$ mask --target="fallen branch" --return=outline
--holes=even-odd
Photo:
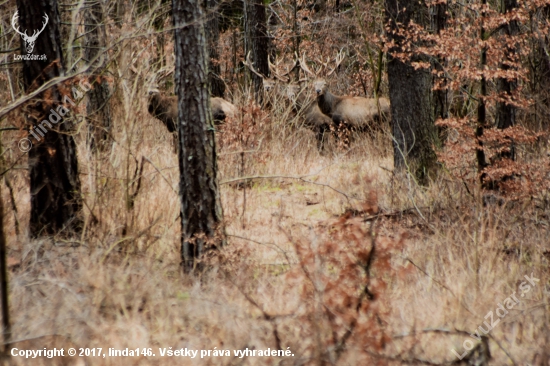
[[[325,183],[318,183],[304,178],[312,175],[298,176],[271,175],[273,176],[251,176],[247,177],[235,178],[220,182],[220,185],[233,183],[235,182],[251,180],[258,179],[293,179],[301,181],[307,183],[320,186],[326,187],[344,196],[351,206],[351,200],[349,196],[345,193]]]
[[[272,246],[274,247],[282,253],[287,261],[288,265],[291,265],[291,261],[288,257],[287,252],[274,243],[265,243],[248,238],[237,235],[230,234],[226,234],[226,236],[231,237],[232,237],[248,241],[258,244],[268,246]]]

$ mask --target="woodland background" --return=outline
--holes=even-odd
[[[31,168],[47,171],[51,166],[36,167],[35,152],[22,154],[16,143],[27,134],[36,104],[47,105],[56,95],[46,93],[20,104],[26,93],[22,63],[12,56],[21,53],[21,38],[11,27],[16,1],[0,1],[0,189],[9,281],[10,324],[5,350],[52,347],[153,348],[157,356],[124,359],[124,364],[211,364],[234,365],[293,364],[383,365],[392,364],[549,365],[550,222],[548,132],[550,121],[550,1],[466,0],[410,1],[383,0],[204,1],[205,21],[211,72],[211,95],[223,97],[239,107],[239,117],[220,127],[217,133],[218,175],[227,246],[204,260],[207,270],[195,275],[182,274],[178,161],[172,138],[163,125],[147,113],[147,92],[154,85],[167,94],[173,93],[174,44],[171,1],[51,1],[58,6],[62,68],[67,78],[57,89],[68,92],[84,78],[96,86],[72,111],[73,118],[63,134],[74,140],[81,189],[82,225],[79,235],[37,233],[31,210]],[[268,77],[267,57],[295,83],[301,80],[302,92],[313,100],[312,79],[293,66],[298,56],[322,76],[335,69],[328,79],[333,94],[391,98],[392,108],[408,118],[387,120],[373,135],[331,137],[326,150],[319,153],[313,132],[303,126],[302,117],[284,96],[285,83],[278,81],[276,93],[262,94],[261,81],[242,64],[250,50],[256,67]],[[197,360],[160,358],[158,347],[202,349],[291,349],[295,357],[262,359],[258,358],[211,357]],[[541,281],[459,361],[451,349],[464,354],[464,343],[497,307],[531,274]],[[120,365],[118,358],[36,359],[33,364]],[[337,68],[334,61],[338,51],[346,57]],[[28,364],[21,358],[12,358],[7,364]]]

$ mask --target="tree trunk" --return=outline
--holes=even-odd
[[[210,247],[222,246],[225,241],[220,225],[222,221],[222,213],[217,178],[217,162],[213,120],[210,109],[209,94],[207,87],[208,72],[207,63],[206,40],[203,23],[204,15],[202,7],[203,1],[191,0],[173,0],[173,14],[175,30],[175,53],[176,59],[175,74],[176,92],[178,100],[179,158],[182,236],[182,257],[184,270],[188,272],[197,267],[196,260]]]
[[[499,129],[504,129],[515,126],[516,122],[516,109],[513,105],[502,102],[497,102],[496,110],[496,127]],[[509,80],[505,78],[499,78],[497,83],[499,92],[503,97],[512,98],[512,94],[517,85],[517,80]],[[516,54],[516,49],[514,45],[507,45],[507,60],[501,64],[501,69],[506,71],[514,68],[509,63],[514,63],[514,59]],[[517,21],[513,20],[504,27],[504,33],[509,37],[515,37],[519,32],[519,27]],[[502,12],[505,13],[517,8],[518,6],[517,0],[504,0]],[[509,146],[509,150],[500,154],[501,158],[515,159],[515,154],[513,142],[510,142]]]
[[[11,335],[11,326],[9,312],[9,299],[7,259],[7,254],[6,239],[4,229],[4,221],[3,200],[0,198],[0,285],[1,305],[2,309],[1,313],[2,317],[2,340],[4,345],[3,350],[4,356],[8,355],[10,347]],[[0,186],[0,196],[1,198],[1,184]],[[3,171],[4,166],[0,165]]]
[[[299,56],[301,55],[300,48],[301,36],[297,17],[298,7],[297,0],[292,0],[293,20],[293,50],[295,55]],[[296,66],[295,71],[295,80],[298,81],[299,79],[300,68]]]
[[[487,166],[486,158],[482,139],[486,125],[486,106],[485,101],[487,94],[487,81],[484,75],[482,75],[480,83],[480,92],[477,111],[477,124],[475,134],[477,141],[478,147],[476,151],[476,157],[480,182],[483,186],[486,174],[484,171]],[[481,53],[481,61],[480,59],[481,68],[484,69],[487,64],[487,47],[483,46]],[[483,22],[480,31],[480,38],[483,42],[485,39],[485,30]],[[485,17],[485,11],[482,11],[480,16]],[[482,0],[482,5],[486,5],[486,0]]]
[[[102,1],[97,0],[92,3],[86,8],[84,17],[85,23],[86,43],[84,53],[85,60],[91,67],[91,72],[93,83],[93,87],[88,94],[87,114],[88,128],[88,142],[92,149],[98,148],[103,151],[106,147],[108,138],[112,123],[111,118],[109,85],[103,75],[106,55],[105,50],[105,45],[106,35],[104,21],[104,13],[102,5]],[[99,56],[95,63],[94,61]]]
[[[390,56],[387,68],[389,84],[389,92],[391,104],[391,118],[394,152],[394,165],[397,170],[410,167],[410,172],[415,175],[420,184],[426,184],[431,171],[435,170],[437,159],[432,147],[437,141],[437,132],[435,128],[432,111],[432,78],[429,70],[421,69],[416,70],[410,65]],[[412,19],[418,24],[426,24],[422,13],[426,10],[425,3],[411,0],[404,1],[386,1],[386,20],[390,25],[391,30],[387,34],[390,40],[395,41],[396,45],[390,52],[399,52],[403,37],[392,32],[398,29],[397,23],[401,23],[398,28],[405,29]],[[427,61],[421,57],[414,56],[411,61]]]
[[[63,117],[71,107],[63,97],[58,87],[54,87],[44,93],[43,98],[28,106],[27,119],[32,128],[31,134],[38,137],[29,152],[30,185],[31,203],[30,228],[31,236],[35,237],[46,234],[57,234],[61,232],[79,232],[82,226],[81,213],[82,205],[75,144],[72,134],[72,123]],[[38,2],[27,0],[17,0],[19,16],[18,23],[20,29],[32,31],[42,29],[45,13],[49,19],[47,25],[36,40],[33,53],[37,55],[45,55],[47,61],[23,61],[24,86],[27,94],[47,81],[64,74],[62,53],[59,28],[59,14],[56,0],[45,0]],[[26,55],[25,41],[21,40],[21,53]]]
[[[245,32],[245,53],[251,52],[252,61],[256,70],[267,78],[270,74],[268,61],[269,49],[269,38],[267,32],[265,7],[262,0],[244,0]],[[263,79],[251,72],[254,87],[255,97],[258,104],[262,104],[264,98],[263,93]]]
[[[219,45],[219,27],[218,0],[205,0],[206,4],[206,8],[208,11],[208,20],[206,25],[207,37],[208,41],[209,59],[208,65],[209,67],[209,85],[211,96],[224,98],[225,84],[220,75],[221,71],[219,60],[218,43]]]
[[[438,73],[438,77],[441,82],[442,89],[434,90],[434,117],[436,118],[447,119],[449,106],[448,101],[448,92],[445,88],[447,79],[444,75],[445,58],[439,58],[432,63],[432,68]],[[447,3],[438,3],[431,7],[432,15],[431,17],[432,21],[432,30],[436,35],[446,28],[447,15],[446,13],[448,5]]]

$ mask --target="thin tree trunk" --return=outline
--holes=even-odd
[[[516,122],[516,107],[505,102],[498,102],[496,108],[496,127],[499,129],[504,129],[515,126]],[[510,80],[506,78],[498,78],[498,89],[503,97],[512,98],[512,94],[516,88],[517,84],[517,80]],[[500,65],[503,71],[511,70],[514,68],[509,64],[514,63],[514,58],[516,54],[516,49],[514,45],[508,45],[506,55],[507,53],[507,60]],[[515,37],[519,32],[519,28],[517,21],[513,20],[504,27],[504,34],[509,37]],[[504,0],[502,12],[506,13],[515,9],[518,7],[517,0]],[[503,158],[515,159],[515,150],[513,142],[512,140],[509,145],[509,150],[499,155]]]
[[[112,125],[110,103],[109,104],[110,97],[109,86],[106,79],[102,75],[105,70],[105,58],[106,60],[105,45],[106,35],[104,21],[104,12],[101,0],[95,0],[86,8],[84,18],[85,22],[86,42],[84,53],[85,61],[91,65],[92,71],[93,88],[88,93],[87,115],[88,127],[88,142],[92,149],[98,148],[102,150],[106,148],[107,142]],[[98,57],[97,62],[92,61]]]
[[[245,40],[245,48],[246,54],[251,51],[252,61],[257,71],[266,77],[270,75],[268,60],[269,54],[269,38],[267,32],[265,7],[262,0],[244,0],[245,30],[246,35]],[[251,72],[255,94],[255,98],[258,104],[262,104],[264,98],[263,93],[263,79]]]
[[[294,38],[293,47],[294,54],[298,56],[299,58],[301,54],[300,51],[300,46],[301,38],[298,21],[297,16],[298,7],[297,0],[293,0],[292,2],[293,10],[293,34]],[[295,80],[297,81],[299,80],[299,76],[300,68],[297,67],[295,70]]]
[[[72,123],[63,117],[72,106],[63,103],[63,96],[58,87],[53,87],[44,94],[42,99],[28,106],[27,120],[38,139],[32,141],[34,145],[29,152],[30,186],[31,203],[30,230],[31,236],[35,237],[46,234],[56,234],[65,231],[79,232],[82,227],[81,211],[82,205],[75,144],[72,134],[73,132]],[[59,28],[59,14],[56,0],[43,0],[38,2],[27,0],[17,0],[20,29],[37,30],[42,28],[45,14],[49,20],[43,32],[37,37],[33,53],[37,55],[45,55],[47,61],[23,61],[24,86],[27,93],[34,90],[48,80],[64,74],[62,53]],[[21,53],[27,53],[23,39],[21,45]],[[40,130],[44,136],[40,137]],[[58,116],[54,116],[54,110]]]
[[[445,87],[447,79],[444,75],[444,67],[446,60],[443,58],[438,58],[433,64],[433,68],[439,73],[438,78],[441,82],[441,89],[434,90],[434,114],[435,118],[447,119],[449,106],[448,103],[448,92]],[[446,13],[448,5],[447,3],[438,3],[432,7],[432,29],[435,34],[440,34],[441,31],[445,29],[447,20],[447,15]]]
[[[426,184],[431,171],[435,170],[437,159],[432,147],[437,141],[437,134],[434,124],[432,109],[432,78],[429,70],[421,69],[416,70],[410,65],[390,56],[387,68],[389,84],[389,92],[391,104],[391,118],[394,152],[394,167],[399,170],[408,167],[421,184]],[[390,24],[391,30],[398,30],[396,22],[401,23],[400,28],[406,27],[412,19],[418,24],[422,24],[423,12],[426,8],[424,3],[412,0],[405,1],[386,1],[386,19]],[[398,45],[389,52],[398,51],[403,38],[391,31],[386,35]],[[423,58],[415,56],[411,61],[427,61]]]
[[[225,84],[221,76],[221,68],[219,62],[219,54],[218,50],[219,38],[219,25],[218,2],[217,0],[206,0],[206,8],[208,11],[208,21],[206,25],[207,38],[208,40],[209,60],[208,64],[209,68],[209,86],[211,95],[215,97],[224,97],[225,91]]]
[[[2,333],[3,337],[2,340],[4,345],[3,350],[4,356],[8,356],[10,347],[11,333],[11,326],[9,312],[9,298],[8,281],[7,258],[7,254],[6,241],[4,229],[4,221],[3,200],[0,199],[0,285],[2,313]],[[1,198],[1,184],[0,186],[0,196]]]
[[[175,52],[176,60],[175,73],[176,93],[178,97],[179,159],[182,237],[182,257],[184,270],[188,272],[198,267],[196,260],[210,247],[217,247],[223,245],[225,241],[220,225],[223,217],[220,200],[217,178],[217,162],[213,120],[210,109],[209,94],[207,87],[208,71],[207,64],[206,39],[203,22],[204,14],[201,6],[204,0],[173,0],[173,14],[175,30]]]
[[[486,175],[484,171],[487,165],[483,143],[481,139],[484,133],[484,129],[486,128],[486,110],[485,99],[487,95],[487,81],[484,75],[481,77],[480,94],[478,104],[477,116],[478,118],[475,134],[477,139],[478,147],[476,151],[476,157],[478,168],[478,173],[480,176],[480,182],[482,186]],[[481,69],[483,69],[487,63],[487,48],[483,46],[481,54]],[[482,24],[480,31],[480,39],[485,41],[485,29]],[[482,6],[486,5],[486,0],[482,0]],[[481,15],[483,17],[486,15],[484,10]]]

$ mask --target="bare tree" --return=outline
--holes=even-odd
[[[84,15],[86,40],[85,44],[84,55],[85,61],[91,66],[92,70],[93,88],[89,91],[87,109],[88,126],[89,128],[88,139],[90,146],[94,149],[98,147],[103,150],[108,138],[112,123],[111,119],[110,98],[109,86],[106,79],[102,75],[105,71],[105,46],[106,34],[105,30],[103,0],[92,0],[86,9]]]
[[[270,76],[269,64],[268,60],[269,54],[269,37],[267,33],[266,16],[266,10],[262,0],[244,0],[245,32],[245,54],[252,53],[252,60],[258,72],[266,77]],[[259,105],[263,103],[263,81],[261,77],[255,74],[251,74],[253,82],[255,98]]]
[[[72,126],[67,117],[60,117],[60,113],[67,110],[63,106],[63,96],[58,87],[53,87],[43,95],[29,104],[26,111],[27,121],[35,131],[41,130],[43,135],[39,142],[30,149],[28,158],[30,173],[30,191],[31,199],[30,234],[35,237],[46,234],[57,234],[64,230],[79,232],[82,224],[81,213],[82,205],[75,144],[72,134]],[[62,52],[59,28],[59,14],[56,0],[44,0],[38,3],[30,0],[18,0],[18,17],[16,27],[27,31],[44,29],[34,40],[34,54],[46,56],[47,61],[23,60],[23,81],[26,93],[31,92],[47,81],[64,74]],[[28,53],[27,40],[21,39],[21,53]],[[52,110],[58,112],[57,116],[53,115]]]
[[[395,57],[390,57],[387,67],[389,86],[389,92],[391,104],[391,118],[394,152],[394,164],[396,169],[401,169],[408,166],[421,184],[425,184],[430,172],[436,165],[436,155],[432,148],[433,143],[438,138],[434,123],[431,104],[432,98],[432,78],[429,70],[423,69],[415,69],[410,62],[405,62]],[[391,49],[390,53],[399,52],[400,46],[405,40],[396,30],[401,27],[405,27],[413,20],[418,24],[426,24],[425,16],[426,7],[423,1],[405,0],[400,2],[394,1],[386,1],[386,19],[390,26],[387,35],[389,39],[394,41],[396,46]],[[411,61],[425,61],[422,56],[413,56]]]
[[[496,127],[500,129],[504,129],[515,126],[516,122],[516,107],[510,103],[502,101],[498,101],[497,104]],[[498,88],[503,98],[514,100],[513,93],[517,86],[517,79],[498,78]],[[514,44],[508,44],[507,51],[507,59],[502,63],[501,68],[505,71],[514,69],[515,60],[517,52]],[[507,36],[511,38],[519,33],[519,23],[515,20],[511,20],[509,23],[503,26],[503,33]],[[518,7],[517,0],[505,0],[502,3],[503,8],[501,12],[506,13],[512,11]],[[508,151],[502,153],[502,157],[514,159],[515,155],[513,143],[510,143]]]
[[[2,351],[7,357],[10,346],[9,342],[11,341],[11,326],[9,313],[8,284],[7,256],[6,245],[6,239],[4,231],[4,221],[3,200],[0,198],[0,292],[1,300],[0,300],[2,320],[2,339],[4,346]],[[1,193],[1,184],[0,186],[0,195]]]
[[[218,9],[219,5],[217,0],[205,0],[206,4],[206,8],[208,11],[208,20],[206,29],[207,35],[209,55],[208,63],[209,69],[209,87],[212,96],[224,98],[225,84],[220,75],[221,69],[218,61],[219,57],[218,47],[219,41],[219,16]]]
[[[433,91],[434,97],[434,115],[436,119],[440,118],[444,119],[448,118],[448,112],[449,108],[448,101],[448,91],[444,87],[447,81],[444,75],[444,71],[445,59],[442,57],[437,57],[432,62],[432,68],[440,75],[439,78],[441,82],[441,88]],[[432,5],[430,11],[432,24],[431,31],[436,34],[440,34],[445,29],[447,21],[447,10],[448,6],[446,2],[440,2]]]
[[[176,92],[178,100],[179,159],[182,237],[182,259],[185,272],[197,268],[196,260],[209,248],[223,245],[225,240],[221,231],[222,213],[217,178],[217,162],[213,120],[210,108],[209,92],[207,87],[208,71],[206,46],[207,42],[203,24],[204,12],[199,3],[188,0],[173,0],[173,15],[175,31],[175,55],[176,59],[175,74]]]

